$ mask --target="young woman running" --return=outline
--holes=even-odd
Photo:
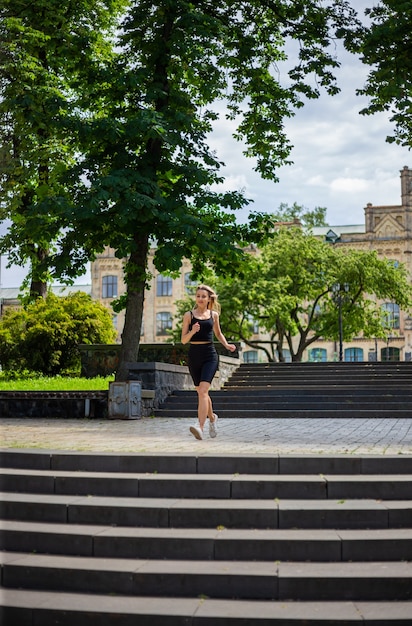
[[[216,293],[209,287],[205,285],[199,285],[196,291],[196,304],[193,310],[184,313],[181,340],[183,344],[190,343],[188,361],[190,373],[198,395],[198,423],[190,427],[190,431],[196,439],[202,440],[205,422],[209,418],[209,434],[212,438],[217,436],[217,425],[218,417],[213,411],[212,402],[208,392],[218,367],[218,356],[213,343],[213,333],[226,349],[232,352],[236,351],[236,345],[228,343],[220,328],[217,298]]]

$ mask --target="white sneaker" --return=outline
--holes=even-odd
[[[211,438],[215,438],[217,435],[217,427],[218,415],[214,413],[213,412],[214,420],[212,423],[209,418],[209,434]]]
[[[203,439],[203,432],[199,424],[195,424],[195,425],[190,427],[190,431],[194,436],[196,439],[201,440]]]

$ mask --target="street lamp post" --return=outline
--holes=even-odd
[[[332,284],[332,290],[333,296],[338,305],[339,334],[339,362],[343,361],[343,324],[342,307],[342,303],[345,297],[344,293],[348,293],[349,289],[349,284],[347,283],[342,284],[338,283]]]

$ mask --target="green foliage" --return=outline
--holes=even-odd
[[[276,212],[270,214],[270,218],[275,222],[292,222],[294,221],[299,222],[304,226],[309,229],[320,226],[327,226],[326,217],[327,208],[323,207],[316,207],[312,210],[310,210],[305,207],[294,202],[294,203],[291,207],[286,203],[281,203]]]
[[[22,309],[6,312],[0,323],[0,364],[5,371],[30,371],[39,372],[45,375],[55,375],[68,371],[80,371],[80,356],[77,348],[78,344],[112,343],[116,335],[109,312],[101,305],[82,292],[77,292],[66,297],[58,297],[51,293],[44,299],[39,299]]]
[[[406,312],[412,307],[412,289],[405,267],[379,257],[375,251],[366,252],[335,247],[297,227],[280,227],[259,251],[250,253],[242,275],[226,278],[216,277],[210,281],[219,295],[219,300],[222,306],[221,323],[225,334],[233,340],[241,340],[253,348],[263,350],[269,360],[283,360],[283,348],[287,346],[294,361],[301,361],[304,351],[319,338],[335,340],[339,337],[338,304],[333,293],[333,284],[348,285],[348,291],[341,300],[344,341],[360,335],[385,338],[389,330],[379,305],[379,300],[398,304]],[[253,323],[269,334],[268,344],[253,339]],[[190,299],[179,304],[179,315],[192,306]],[[174,337],[180,336],[180,330],[176,329]]]
[[[291,146],[283,125],[308,98],[318,98],[321,87],[333,96],[338,90],[333,72],[339,66],[332,42],[356,24],[355,13],[345,0],[280,2],[222,2],[174,0],[148,1],[86,0],[58,5],[52,0],[30,3],[19,0],[4,0],[1,31],[6,68],[1,77],[1,108],[6,126],[5,171],[0,173],[8,188],[2,203],[13,225],[0,247],[13,251],[15,261],[32,260],[32,278],[43,283],[51,276],[69,281],[83,270],[85,263],[108,244],[127,260],[124,269],[127,288],[125,324],[122,336],[121,364],[137,359],[150,241],[156,240],[155,267],[162,272],[177,272],[183,257],[191,259],[194,274],[199,276],[208,264],[220,275],[237,275],[243,262],[242,248],[248,243],[260,243],[268,231],[264,216],[252,214],[247,225],[237,225],[233,212],[249,203],[240,191],[217,192],[218,184],[223,182],[222,164],[207,143],[216,118],[215,103],[226,104],[226,117],[236,123],[235,137],[243,141],[261,176],[276,181],[276,169],[289,161]],[[286,59],[287,43],[296,42],[296,58]],[[119,367],[119,381],[125,368]]]
[[[0,140],[0,181],[1,185],[0,218],[12,220],[9,232],[0,241],[0,251],[7,253],[10,261],[22,265],[29,261],[33,295],[43,295],[52,274],[57,272],[48,261],[60,247],[60,236],[64,228],[69,233],[71,225],[64,217],[62,209],[72,197],[73,183],[64,176],[74,164],[80,146],[75,132],[68,132],[67,121],[78,106],[78,94],[86,92],[91,69],[96,63],[110,59],[111,47],[107,39],[107,29],[114,25],[116,14],[124,2],[119,0],[107,0],[97,3],[92,0],[80,0],[75,3],[58,3],[53,0],[37,0],[33,3],[22,0],[2,0],[0,17],[0,125],[2,129]],[[74,249],[67,274],[74,277],[87,259],[82,251]]]
[[[390,119],[394,124],[394,134],[386,138],[388,142],[395,142],[401,145],[411,147],[412,143],[412,7],[410,0],[381,0],[374,7],[365,10],[369,23],[347,35],[347,45],[351,51],[359,54],[363,63],[370,67],[366,83],[363,88],[358,90],[358,94],[367,96],[370,102],[360,113],[370,115],[379,112],[390,112]]]

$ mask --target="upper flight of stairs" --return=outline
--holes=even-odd
[[[6,626],[324,626],[403,626],[412,624],[412,456],[270,456],[126,455],[8,450],[1,453],[2,518],[1,625]]]
[[[323,418],[351,418],[390,417],[407,418],[412,417],[412,362],[366,363],[339,362],[335,363],[298,363],[242,364],[220,391],[211,392],[215,412],[222,418],[303,418],[308,417]],[[196,391],[175,391],[155,413],[156,417],[195,417],[197,406]]]

